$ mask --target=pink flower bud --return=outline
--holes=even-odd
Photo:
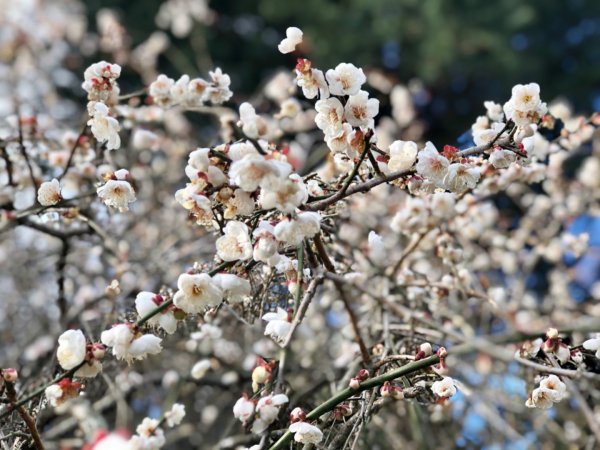
[[[18,379],[18,373],[16,369],[12,368],[5,368],[7,369],[2,369],[1,373],[2,377],[5,381],[13,383],[17,381]]]
[[[99,360],[103,359],[105,354],[105,347],[103,344],[99,343],[93,343],[91,349],[92,355],[94,359]]]
[[[302,408],[298,407],[295,407],[290,414],[290,422],[293,423],[301,421],[305,421],[306,418],[306,414]]]
[[[380,390],[380,393],[382,397],[390,397],[391,395],[391,391],[392,387],[390,382],[388,381],[386,381],[383,385]]]
[[[353,389],[358,389],[360,385],[360,380],[357,378],[352,378],[349,383],[349,387]]]
[[[360,369],[362,370],[359,370],[356,376],[356,377],[359,381],[363,381],[367,379],[369,377],[369,373],[368,370],[364,369]]]

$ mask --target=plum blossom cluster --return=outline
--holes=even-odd
[[[162,74],[153,82],[149,86],[149,94],[152,98],[154,103],[164,108],[180,105],[191,108],[202,106],[209,102],[215,105],[219,105],[229,100],[233,94],[230,88],[231,81],[229,75],[223,73],[219,67],[214,70],[209,72],[210,81],[200,78],[196,78],[190,79],[189,75],[183,75],[177,81]]]
[[[253,433],[259,434],[264,432],[278,417],[283,406],[289,402],[288,397],[284,394],[268,394],[261,397],[257,400],[250,399],[245,395],[238,399],[233,408],[233,416],[245,424],[253,423],[251,429]]]
[[[88,112],[90,119],[88,123],[95,138],[101,143],[106,143],[107,149],[118,149],[121,143],[119,133],[120,127],[118,122],[111,114],[109,106],[117,104],[120,91],[117,81],[121,72],[121,67],[117,64],[111,64],[103,61],[91,65],[84,73],[84,80],[82,87],[88,94],[88,98],[89,102],[87,106]]]
[[[161,343],[162,339],[152,334],[143,334],[133,323],[121,323],[113,326],[111,329],[103,331],[101,335],[101,342],[108,347],[112,347],[112,353],[118,359],[124,360],[130,363],[136,360],[145,359],[148,355],[152,355],[160,353],[162,349]]]
[[[593,337],[576,346],[554,327],[522,344],[513,359],[480,336],[495,323],[518,330],[547,329],[539,314],[549,298],[567,299],[571,270],[564,270],[563,257],[584,258],[594,235],[571,233],[566,225],[598,199],[580,195],[582,185],[594,192],[600,160],[593,154],[573,183],[561,171],[570,151],[592,138],[593,120],[560,130],[536,83],[515,86],[507,103],[484,102],[486,113],[470,127],[474,146],[460,149],[451,145],[437,146],[401,129],[411,121],[394,124],[379,115],[380,101],[410,102],[409,88],[391,88],[375,74],[346,62],[324,72],[302,57],[293,71],[269,83],[264,95],[281,109],[271,117],[259,102],[244,102],[224,115],[218,144],[207,148],[182,137],[187,126],[182,112],[226,103],[231,99],[230,78],[217,67],[207,80],[144,73],[152,105],[119,105],[119,66],[101,61],[85,70],[83,88],[88,94],[89,132],[109,150],[121,147],[120,126],[131,130],[131,172],[120,168],[125,156],[89,144],[86,134],[64,133],[58,149],[42,150],[39,159],[55,168],[26,171],[27,162],[19,159],[19,183],[31,177],[37,203],[31,209],[6,207],[1,220],[9,226],[27,226],[61,242],[59,292],[76,306],[100,305],[96,311],[81,314],[87,332],[71,328],[60,335],[55,355],[62,373],[42,390],[51,406],[60,409],[71,398],[87,401],[80,393],[102,369],[107,348],[124,365],[115,385],[125,393],[153,385],[160,391],[185,395],[203,407],[193,432],[199,435],[224,419],[211,400],[220,397],[250,435],[247,442],[284,448],[292,441],[317,446],[345,430],[357,438],[364,424],[390,400],[417,399],[432,422],[446,420],[458,388],[468,393],[469,376],[460,382],[462,366],[447,366],[446,354],[478,351],[477,370],[490,373],[493,358],[541,369],[552,366],[561,373],[590,375],[600,355],[600,339]],[[177,403],[161,420],[145,417],[131,439],[112,433],[94,443],[92,448],[157,449],[166,445],[164,426],[178,426],[186,413],[183,405]],[[541,379],[525,405],[546,409],[567,397],[566,385],[554,374]],[[549,293],[532,292],[521,273],[530,274],[539,261],[556,265],[548,277]],[[93,234],[91,256],[71,271],[67,253],[80,234]],[[318,171],[303,171],[305,146],[321,148],[328,154]],[[185,162],[185,188],[178,178],[166,190],[154,192],[159,178],[174,178],[163,169]],[[285,54],[302,50],[302,31],[292,26],[278,48]],[[37,121],[18,118],[28,151],[35,146]],[[110,315],[115,324],[101,333],[100,343],[86,338],[98,318]],[[43,340],[24,352],[24,359],[37,360],[53,349],[54,337],[48,349]],[[160,219],[177,237],[167,239],[149,212],[158,204],[166,211]],[[192,225],[183,228],[167,205],[169,201],[188,212]],[[3,368],[0,396],[18,381],[16,370]],[[504,216],[500,204],[510,200],[520,212],[519,220]],[[62,208],[84,186],[92,188],[91,197]],[[154,374],[162,366],[168,371],[151,382],[140,373],[151,366]],[[189,263],[201,250],[214,257],[211,264]],[[106,273],[117,280],[98,291],[99,273]],[[148,236],[155,248],[143,255],[140,236]],[[51,208],[61,213],[38,221],[33,215]],[[64,279],[79,271],[92,274],[82,282]],[[293,97],[296,84],[313,104]],[[107,214],[94,195],[107,206],[128,214]],[[306,129],[284,126],[300,116]],[[251,381],[252,395],[240,394],[242,383]],[[315,405],[310,414],[294,407],[298,403]],[[114,246],[102,228],[120,235]],[[7,162],[17,155],[7,139]],[[570,308],[558,301],[556,318]],[[12,407],[18,400],[7,396],[0,399]],[[171,247],[186,246],[182,257]],[[177,341],[197,325],[187,341]],[[38,172],[47,180],[37,187]],[[305,395],[299,388],[314,382]],[[158,51],[143,47],[143,55]],[[105,373],[116,365],[104,363]],[[516,341],[510,334],[502,344]],[[72,162],[78,170],[66,173]]]
[[[554,375],[550,375],[541,379],[539,386],[532,391],[526,402],[526,407],[533,408],[548,409],[565,398],[567,395],[566,385],[562,382],[558,376]]]

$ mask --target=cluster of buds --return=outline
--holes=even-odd
[[[380,389],[381,396],[385,398],[389,397],[398,400],[404,399],[404,395],[403,391],[401,387],[395,383],[388,381],[386,381]]]
[[[349,387],[353,389],[358,389],[360,385],[360,383],[366,380],[369,376],[369,372],[365,369],[360,369],[362,370],[359,370],[355,377],[352,378],[349,383]]]
[[[571,357],[571,353],[569,347],[563,343],[559,336],[558,330],[554,328],[549,328],[546,333],[546,339],[542,345],[542,349],[545,353],[550,354],[555,354],[560,363],[563,364],[567,362]]]
[[[256,392],[260,389],[260,385],[264,385],[270,382],[272,378],[272,372],[275,365],[275,361],[266,362],[263,358],[259,357],[257,359],[257,365],[254,369],[252,373],[252,387],[254,392]]]
[[[345,418],[350,416],[355,412],[350,402],[342,402],[334,407],[332,414],[335,421],[341,421]]]

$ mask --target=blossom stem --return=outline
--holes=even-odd
[[[356,184],[355,186],[343,188],[327,198],[316,201],[309,204],[305,205],[304,209],[310,211],[320,211],[339,201],[356,193],[367,192],[381,184],[390,182],[407,175],[415,173],[415,169],[409,169],[391,173],[382,177],[376,178],[363,183]],[[504,139],[496,144],[497,136],[489,143],[471,147],[461,151],[456,154],[459,157],[469,156],[482,153],[494,147],[494,145],[508,145],[508,141]],[[346,180],[351,181],[354,175]]]
[[[72,164],[73,159],[76,151],[80,144],[81,140],[85,134],[88,126],[85,120],[83,127],[80,133],[76,139],[74,144],[70,152],[69,157],[65,166],[62,173],[56,178],[60,181],[67,173]]]
[[[30,432],[34,442],[36,449],[40,450],[44,450],[44,446],[36,426],[35,420],[33,418],[25,408],[17,402],[17,396],[16,391],[14,387],[14,383],[5,380],[6,391],[8,399],[11,403],[11,404],[17,411],[25,423]]]
[[[0,419],[1,419],[9,415],[13,410],[23,406],[28,402],[39,396],[43,394],[48,386],[55,384],[62,380],[66,378],[72,377],[76,371],[82,367],[87,362],[83,361],[83,362],[74,368],[60,374],[52,380],[46,383],[38,388],[28,395],[13,403],[4,411],[0,415]]]
[[[302,241],[297,248],[297,268],[296,279],[297,287],[294,293],[294,323],[299,315],[299,309],[300,299],[302,295],[303,265],[304,267],[304,244]],[[287,358],[287,346],[293,332],[293,325],[285,338],[284,344],[281,347],[277,378],[277,389],[278,391],[282,390],[284,379],[284,371]]]
[[[379,376],[363,381],[357,389],[347,388],[332,397],[308,413],[305,420],[316,420],[324,414],[334,409],[338,404],[359,393],[383,385],[386,381],[390,381],[417,371],[431,366],[439,362],[439,358],[436,354],[427,358],[414,362],[408,364],[399,368],[385,373]],[[292,437],[292,433],[288,431],[268,450],[278,450],[286,448]]]

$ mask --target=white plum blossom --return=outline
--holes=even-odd
[[[264,136],[267,132],[267,124],[265,120],[256,113],[254,108],[250,103],[244,102],[239,106],[240,122],[243,132],[248,138],[255,139]]]
[[[326,78],[328,82],[331,95],[337,95],[341,96],[348,95],[355,95],[366,81],[366,77],[362,69],[357,67],[350,63],[340,63],[335,69],[331,69],[326,72]]]
[[[266,313],[262,317],[262,319],[268,322],[265,329],[265,335],[270,337],[275,340],[278,344],[282,344],[291,328],[291,324],[289,321],[288,312],[278,306],[277,312]]]
[[[165,301],[161,295],[146,291],[142,291],[137,294],[135,301],[136,311],[140,317],[144,317],[152,312]],[[172,309],[168,308],[150,318],[147,322],[149,325],[161,327],[166,332],[169,334],[175,333],[177,326],[177,320],[174,315]]]
[[[172,427],[179,425],[182,421],[185,416],[185,405],[178,403],[174,403],[169,411],[165,412],[165,419],[167,426]]]
[[[62,200],[61,190],[59,181],[55,177],[53,180],[42,183],[39,188],[37,194],[37,200],[41,206],[51,206],[56,204]]]
[[[598,338],[594,338],[584,341],[582,345],[584,349],[592,351],[595,351],[595,356],[596,358],[600,358],[600,337],[596,337]]]
[[[161,345],[162,339],[151,334],[139,335],[134,334],[131,325],[126,323],[113,326],[111,329],[103,331],[101,335],[101,342],[105,345],[113,348],[113,353],[118,359],[122,359],[130,362],[136,359],[143,359],[149,354],[158,354],[162,349]]]
[[[135,202],[136,198],[135,191],[129,182],[124,180],[113,180],[109,180],[103,185],[97,188],[97,194],[107,206],[115,208],[121,212],[129,210],[129,203]]]
[[[412,168],[417,158],[418,148],[416,143],[411,141],[406,141],[396,140],[389,146],[389,153],[390,157],[387,165],[389,170],[393,172],[400,171],[405,171]]]
[[[310,61],[304,59],[299,61],[298,65],[296,66],[297,84],[302,90],[304,96],[308,99],[313,99],[318,95],[320,99],[324,99],[328,98],[330,94],[328,85],[325,79],[325,76],[321,70],[312,68],[311,67]]]
[[[510,164],[516,161],[516,154],[510,150],[502,149],[498,149],[491,152],[489,160],[493,167],[497,169],[501,169],[508,168]]]
[[[195,363],[190,372],[192,377],[196,380],[202,379],[213,365],[209,359],[203,359]]]
[[[64,370],[69,370],[74,368],[81,364],[85,360],[86,354],[86,340],[82,330],[66,330],[58,339],[57,359],[60,365]]]
[[[91,127],[92,133],[98,142],[102,143],[106,142],[106,149],[119,149],[121,142],[119,134],[120,127],[119,123],[115,118],[110,116],[108,107],[104,103],[98,102],[90,102],[94,104],[88,108],[91,117],[86,124]]]
[[[303,421],[297,421],[299,422],[292,423],[289,428],[289,432],[294,433],[294,441],[304,444],[316,444],[320,443],[323,437],[322,431],[316,426]]]
[[[144,129],[140,128],[136,128],[132,136],[132,144],[133,148],[140,150],[150,149],[155,150],[158,148],[159,142],[159,138],[157,134],[149,130]]]
[[[509,101],[503,107],[506,118],[511,120],[517,125],[522,127],[539,121],[547,111],[546,103],[543,103],[540,98],[540,86],[536,83],[530,83],[526,85],[519,84],[514,86],[512,90],[512,95]]]
[[[240,301],[251,294],[251,286],[249,281],[234,274],[223,273],[219,273],[213,276],[213,280],[221,289],[225,298],[227,298],[231,301]]]
[[[261,221],[258,226],[253,232],[253,237],[255,238],[255,242],[253,250],[253,259],[256,261],[267,263],[273,256],[277,254],[278,246],[278,242],[274,234],[274,227],[268,221]]]
[[[112,64],[105,61],[101,61],[90,66],[84,71],[84,80],[82,87],[88,94],[88,99],[92,101],[97,101],[106,102],[118,92],[118,88],[116,80],[120,76],[121,68],[118,64]]]
[[[243,423],[246,423],[253,414],[255,409],[255,405],[253,401],[248,399],[248,398],[245,394],[240,398],[238,399],[234,405],[233,409],[234,417],[238,419]]]
[[[170,92],[169,92],[171,100],[174,104],[183,104],[186,102],[188,90],[188,85],[190,80],[190,76],[183,74],[170,88]]]
[[[492,101],[485,101],[484,106],[487,112],[487,116],[492,120],[496,122],[501,122],[503,119],[503,109],[501,104],[496,103]]]
[[[252,258],[253,250],[249,234],[249,228],[242,222],[232,220],[228,222],[224,229],[224,235],[219,238],[216,242],[217,254],[223,261],[227,261],[246,260]]]
[[[257,403],[255,411],[256,415],[252,428],[252,433],[259,434],[266,430],[270,424],[274,422],[278,415],[282,405],[289,402],[288,397],[284,394],[280,394],[272,395],[272,394],[260,398]]]
[[[562,400],[567,396],[566,386],[556,375],[552,374],[542,379],[538,388],[534,389],[526,402],[526,406],[532,408],[548,409],[552,407],[554,403],[560,402]]]
[[[233,143],[228,147],[227,154],[232,161],[236,161],[241,159],[247,155],[259,155],[257,150],[251,142],[247,141],[242,141]]]
[[[52,384],[46,388],[44,392],[47,399],[51,406],[55,407],[59,406],[62,402],[63,396],[63,391],[61,387],[57,384]]]
[[[200,172],[206,172],[210,165],[210,161],[209,157],[210,149],[208,148],[199,148],[189,154],[188,159],[188,166],[192,167],[195,171]]]
[[[163,74],[160,74],[155,81],[150,84],[149,89],[149,94],[152,98],[155,104],[165,107],[170,106],[171,102],[171,89],[175,82],[176,81],[172,79]]]
[[[374,231],[370,231],[368,237],[368,256],[371,261],[376,265],[381,267],[384,266],[389,262],[388,257],[388,253],[386,250],[383,240],[383,238]]]
[[[270,159],[268,160],[261,155],[257,154],[248,154],[241,159],[233,162],[229,170],[230,183],[239,187],[247,192],[253,192],[260,186],[269,181],[285,177],[291,172],[292,168],[287,162]]]
[[[450,163],[447,158],[440,154],[431,142],[427,142],[425,148],[418,153],[418,160],[416,167],[417,172],[425,178],[438,186],[443,186],[444,179],[447,173],[447,169]]]
[[[451,377],[443,377],[443,379],[439,381],[434,382],[431,387],[432,392],[439,397],[444,398],[452,397],[456,393],[456,389],[454,381]]]
[[[275,208],[285,213],[291,213],[295,211],[297,207],[305,203],[308,199],[308,192],[303,180],[298,174],[293,174],[286,178],[278,178],[264,184],[259,197],[259,202],[264,209],[270,209]]]
[[[224,212],[224,219],[231,219],[240,216],[249,216],[255,210],[256,204],[250,193],[246,192],[241,189],[236,189],[226,203],[226,209]]]
[[[134,435],[130,440],[129,445],[134,449],[142,448],[141,449],[157,450],[163,447],[166,441],[164,435],[164,431],[159,426],[159,420],[146,417],[138,426],[136,429],[138,435]]]
[[[392,219],[390,226],[393,231],[409,235],[414,232],[422,231],[428,225],[429,211],[425,202],[423,199],[416,197],[408,197],[404,205],[396,214]]]
[[[223,298],[223,293],[221,289],[208,274],[190,274],[184,273],[179,276],[177,284],[179,290],[174,294],[173,302],[177,307],[188,313],[200,313],[208,306],[212,306],[218,304]]]
[[[430,197],[430,202],[431,214],[435,217],[442,219],[448,219],[452,217],[456,214],[456,197],[454,193],[448,192],[436,192]]]
[[[312,237],[320,231],[320,225],[321,217],[319,213],[315,212],[304,212],[297,214],[296,219],[280,221],[274,228],[274,234],[277,240],[294,246],[299,244],[303,239]]]
[[[315,118],[315,122],[319,129],[323,131],[326,136],[335,136],[343,131],[342,121],[344,116],[344,108],[341,102],[336,98],[329,98],[316,101],[315,107],[317,114]]]
[[[328,146],[332,153],[347,153],[350,147],[349,144],[349,137],[353,130],[352,126],[349,123],[343,122],[341,131],[337,135],[326,135],[325,140]]]
[[[214,104],[218,105],[224,103],[232,97],[233,93],[229,87],[231,83],[229,75],[223,73],[221,69],[217,67],[214,71],[208,71],[212,82],[211,86],[207,90],[207,98]]]
[[[476,185],[480,177],[480,173],[478,168],[466,164],[454,163],[448,166],[446,175],[443,180],[443,184],[448,190],[459,193],[465,192],[467,190],[475,188]]]
[[[299,28],[295,27],[288,27],[286,31],[286,38],[283,39],[278,46],[278,50],[282,53],[285,54],[293,52],[296,48],[302,41],[303,33]]]
[[[374,117],[379,113],[379,100],[370,98],[366,91],[361,90],[352,96],[351,94],[344,107],[345,117],[348,123],[355,127],[368,128],[372,129],[374,126]]]

